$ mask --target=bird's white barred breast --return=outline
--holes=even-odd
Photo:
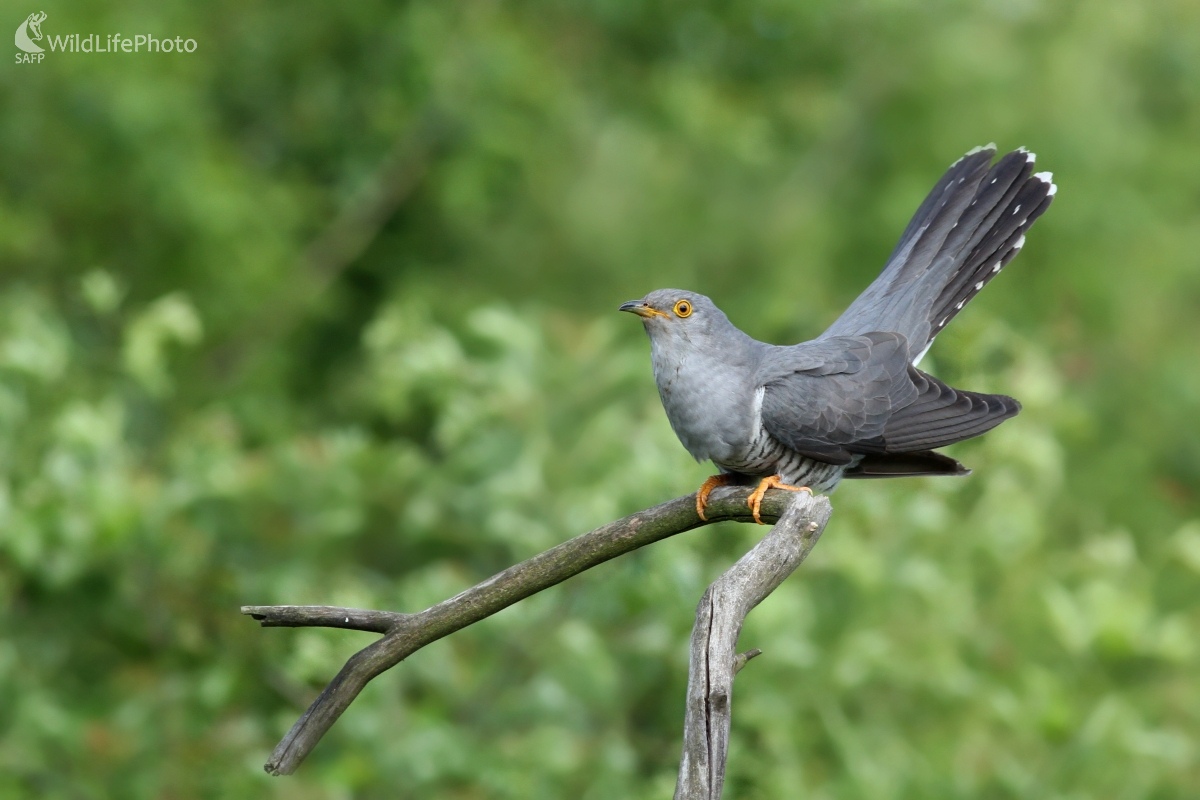
[[[818,492],[825,493],[833,490],[841,480],[845,467],[814,460],[792,450],[769,434],[761,424],[756,414],[755,434],[746,447],[733,457],[713,462],[724,471],[759,478],[779,475],[784,483],[796,486],[806,486]],[[760,399],[755,405],[756,412],[761,408]]]

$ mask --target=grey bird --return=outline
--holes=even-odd
[[[803,491],[831,492],[842,479],[970,474],[960,462],[934,450],[984,433],[1019,412],[1020,404],[1011,397],[955,389],[916,367],[936,336],[1023,247],[1026,232],[1051,203],[1057,189],[1049,172],[1033,173],[1034,155],[1021,147],[993,163],[995,144],[973,149],[952,165],[922,203],[878,277],[818,339],[786,347],[759,342],[735,327],[707,296],[685,290],[661,289],[619,307],[640,316],[650,340],[654,376],[666,414],[681,443],[698,461],[711,460],[721,471],[702,484],[695,501],[701,519],[710,492],[718,486],[747,478],[760,480],[748,503],[757,522],[763,495],[771,487]]]

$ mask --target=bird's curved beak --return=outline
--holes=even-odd
[[[624,302],[619,308],[619,310],[636,314],[644,318],[648,318],[656,316],[667,316],[665,313],[653,308],[646,303],[640,300]]]

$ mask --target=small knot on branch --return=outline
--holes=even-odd
[[[741,671],[748,663],[752,659],[762,654],[762,650],[758,648],[754,648],[740,654],[735,657],[733,668],[735,675]]]

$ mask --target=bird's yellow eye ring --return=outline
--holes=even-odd
[[[685,318],[690,316],[693,311],[693,307],[689,301],[682,299],[676,302],[673,308],[675,315],[680,318]]]

